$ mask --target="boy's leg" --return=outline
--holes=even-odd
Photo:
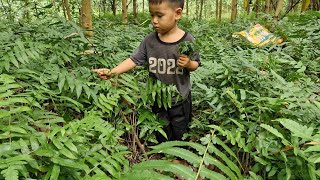
[[[158,118],[163,120],[166,121],[166,125],[163,128],[164,131],[167,135],[168,140],[160,133],[158,132],[156,132],[156,138],[159,143],[165,142],[165,141],[172,140],[172,128],[171,124],[169,120],[168,111],[163,108],[159,108],[155,106],[151,108],[153,109],[152,110],[158,117]]]
[[[173,107],[168,110],[168,114],[172,131],[172,140],[181,140],[183,136],[184,133],[188,132],[188,125],[191,120],[192,106],[191,94],[190,94],[187,99],[180,103],[175,105],[173,105]]]
[[[170,108],[167,110],[163,108],[159,108],[156,106],[152,107],[152,111],[161,119],[167,121],[167,125],[163,129],[167,135],[168,139],[167,139],[161,134],[157,132],[156,137],[159,143],[167,141],[177,140],[181,140],[183,136],[184,133],[188,132],[188,125],[191,120],[192,106],[191,93],[190,93],[187,99],[174,105]]]

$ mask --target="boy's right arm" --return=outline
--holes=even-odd
[[[118,75],[129,71],[135,67],[136,65],[131,58],[128,58],[119,64],[119,65],[112,69],[111,70],[109,69],[104,68],[92,70],[97,73],[101,79],[108,79],[114,74]]]

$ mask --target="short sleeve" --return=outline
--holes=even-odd
[[[146,39],[144,39],[140,44],[138,48],[134,51],[130,57],[136,65],[141,65],[145,64],[147,56],[146,41]]]

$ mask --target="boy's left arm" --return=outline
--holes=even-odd
[[[197,69],[199,67],[199,63],[196,61],[192,61],[188,56],[184,55],[180,55],[178,62],[178,65],[181,67],[183,67],[189,70],[189,71],[193,71]]]

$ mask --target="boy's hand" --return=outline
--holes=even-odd
[[[178,65],[181,67],[188,68],[189,67],[191,63],[191,59],[187,56],[182,54],[181,56],[180,54],[178,61]]]
[[[112,74],[110,69],[104,68],[100,68],[102,69],[94,69],[93,72],[97,73],[100,79],[106,80],[111,78]]]

